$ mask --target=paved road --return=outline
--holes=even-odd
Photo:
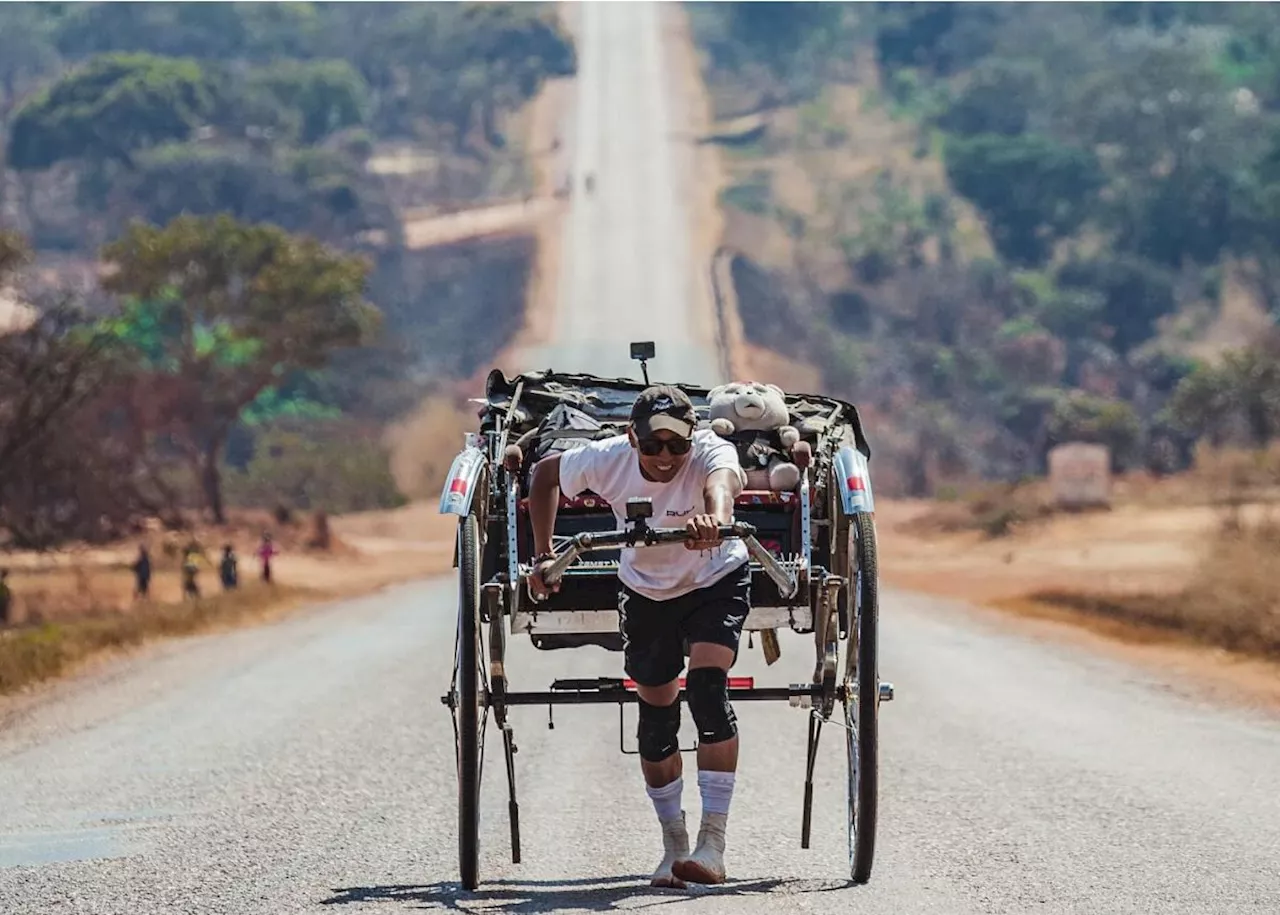
[[[0,722],[0,913],[252,913],[450,911],[521,913],[594,912],[662,905],[698,913],[1274,913],[1280,900],[1280,723],[1197,705],[1123,665],[1003,631],[937,600],[891,591],[883,595],[883,672],[899,692],[884,709],[881,826],[876,870],[868,887],[845,887],[843,764],[838,731],[824,740],[811,851],[798,848],[805,720],[799,711],[769,703],[739,707],[745,754],[730,824],[730,885],[685,894],[646,887],[660,843],[633,757],[619,754],[617,708],[561,708],[550,731],[542,709],[516,710],[524,862],[510,864],[501,756],[492,741],[486,768],[481,891],[470,895],[457,889],[452,733],[438,697],[446,687],[454,640],[453,582],[409,585],[256,629],[176,642],[68,685]],[[565,301],[608,306],[608,321],[562,329],[594,360],[597,344],[624,343],[637,330],[659,331],[682,311],[663,296],[686,283],[675,259],[683,243],[679,205],[659,185],[680,153],[661,128],[663,96],[644,89],[658,57],[654,13],[625,4],[584,6],[584,111],[583,160],[598,167],[598,196],[574,214],[574,241],[622,271],[612,286],[585,260]],[[617,674],[618,657],[592,648],[540,654],[519,640],[510,647],[514,689],[544,689],[555,676]],[[773,684],[806,678],[805,638],[791,637],[774,669],[750,650],[737,671]],[[690,347],[670,374],[713,370],[706,350]],[[628,125],[612,93],[631,93],[646,117]],[[696,787],[690,777],[685,806],[697,816]],[[621,223],[627,205],[648,216]]]
[[[1275,791],[1280,732],[1275,723],[1194,705],[1119,665],[989,628],[934,600],[889,591],[884,597],[884,667],[899,693],[883,714],[882,830],[876,871],[867,887],[845,887],[839,732],[825,735],[811,850],[797,847],[805,722],[801,712],[768,703],[740,707],[745,754],[731,822],[731,885],[686,895],[645,886],[659,842],[633,759],[619,754],[616,708],[560,708],[551,731],[543,709],[516,709],[524,861],[510,864],[499,746],[491,741],[485,781],[483,887],[473,895],[457,890],[452,743],[445,710],[438,704],[452,652],[451,581],[410,585],[259,629],[186,641],[93,677],[5,725],[0,733],[0,912],[245,913],[460,911],[522,913],[603,911],[661,904],[707,913],[827,912],[832,913],[1273,913],[1280,893],[1280,792]],[[592,648],[540,653],[517,641],[510,665],[520,688],[544,688],[557,673],[614,674],[616,657]],[[792,637],[772,671],[751,651],[739,670],[776,683],[805,676],[804,639]]]
[[[671,72],[675,65],[662,40],[664,5],[643,3],[574,4],[580,44],[580,73],[565,145],[572,154],[573,206],[566,230],[555,344],[526,353],[524,367],[640,377],[640,366],[628,357],[630,340],[655,340],[658,358],[650,365],[652,379],[714,385],[720,378],[712,307],[705,278],[710,265],[696,262],[692,250],[690,186],[693,156],[688,103]],[[594,178],[594,190],[586,190],[588,175]]]

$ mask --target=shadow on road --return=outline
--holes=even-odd
[[[470,893],[454,881],[425,885],[396,885],[338,888],[333,896],[322,901],[324,905],[380,902],[416,903],[415,909],[499,912],[505,915],[532,915],[570,910],[609,911],[622,907],[632,909],[665,904],[714,895],[765,895],[782,890],[788,894],[833,891],[847,888],[853,884],[843,882],[776,878],[732,880],[718,886],[691,886],[685,890],[649,887],[647,874],[620,877],[553,881],[492,880]]]

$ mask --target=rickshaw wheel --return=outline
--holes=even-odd
[[[874,521],[868,514],[857,514],[852,519],[854,573],[851,585],[853,619],[849,649],[846,658],[843,698],[848,766],[847,793],[849,860],[853,883],[862,884],[869,881],[873,862],[877,820],[878,775],[878,709],[880,699],[878,669],[878,569]]]
[[[459,522],[459,607],[455,674],[457,691],[456,728],[458,772],[458,828],[460,869],[462,884],[468,890],[475,889],[479,881],[479,804],[483,751],[482,665],[479,629],[480,623],[480,551],[479,520],[472,512]]]

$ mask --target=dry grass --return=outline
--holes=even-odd
[[[142,603],[128,611],[99,610],[73,619],[64,619],[0,630],[0,695],[12,693],[29,685],[63,674],[74,666],[105,652],[132,648],[152,639],[177,636],[263,619],[290,608],[313,594],[303,588],[250,584],[237,591],[206,597],[186,603]]]
[[[1184,505],[1211,506],[1229,510],[1245,505],[1280,501],[1280,442],[1263,449],[1197,447],[1192,467],[1186,471],[1172,476],[1158,477],[1141,472],[1127,474],[1116,480],[1114,490],[1117,502],[1154,507],[1175,504]]]
[[[148,600],[135,599],[131,564],[138,544],[125,542],[108,548],[68,550],[53,554],[0,554],[0,565],[10,569],[12,629],[0,628],[0,695],[61,674],[98,655],[130,649],[146,641],[257,622],[295,607],[298,603],[366,594],[386,585],[448,572],[452,568],[453,518],[438,515],[434,503],[415,503],[401,509],[332,518],[333,549],[307,549],[311,524],[281,525],[269,522],[267,513],[238,513],[232,525],[196,532],[205,545],[210,563],[201,569],[198,581],[204,597],[195,601],[183,601],[177,551],[190,535],[153,531],[137,540],[150,545],[154,569]],[[251,551],[263,527],[273,529],[282,552],[274,562],[274,584],[261,583]],[[235,541],[240,555],[240,589],[223,593],[216,572],[219,545],[226,540]]]
[[[1045,480],[1016,484],[979,484],[965,488],[957,488],[950,497],[939,502],[902,525],[903,532],[916,535],[945,534],[979,530],[989,537],[1006,537],[1034,522],[1048,518],[1057,513]]]
[[[1280,523],[1270,519],[1255,525],[1238,526],[1234,520],[1223,524],[1217,534],[1202,535],[1203,555],[1192,579],[1174,594],[1097,594],[1086,591],[1057,589],[1035,592],[1028,596],[1033,601],[1092,617],[1188,637],[1198,642],[1249,655],[1280,660],[1280,565],[1275,561],[1280,552]]]
[[[1133,507],[1158,509],[1199,507],[1215,509],[1230,530],[1255,522],[1261,508],[1280,501],[1280,444],[1263,450],[1199,448],[1189,471],[1161,478],[1140,470],[1115,476],[1112,487],[1112,508]],[[1055,504],[1047,480],[1039,479],[1012,484],[982,483],[949,485],[928,510],[920,513],[902,529],[907,533],[923,536],[979,530],[992,537],[1004,537],[1062,513]]]

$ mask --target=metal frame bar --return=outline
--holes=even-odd
[[[811,500],[809,476],[807,469],[802,470],[799,490],[800,506],[800,521],[801,529],[800,540],[802,563],[802,573],[805,581],[811,580],[812,571],[811,514]],[[794,593],[783,596],[792,597]]]
[[[511,613],[508,629],[512,634],[525,635],[595,634],[618,634],[619,615],[617,609],[557,610],[521,610]],[[744,623],[743,630],[758,631],[785,627],[808,632],[814,624],[814,614],[808,604],[794,607],[783,606],[775,607],[752,606]]]
[[[521,706],[607,704],[616,703],[637,704],[639,697],[637,692],[619,686],[615,688],[524,692],[507,692],[502,700],[507,707]],[[810,684],[794,684],[789,686],[728,689],[730,700],[745,701],[788,701],[805,698],[812,700],[821,697],[821,687]],[[685,701],[685,691],[681,690],[676,701]]]
[[[518,559],[518,519],[517,512],[519,480],[517,474],[507,471],[506,501],[507,577],[510,599],[513,603],[518,593],[520,576],[520,567]]]
[[[562,577],[573,563],[584,553],[600,550],[613,549],[623,546],[634,546],[641,536],[630,536],[635,532],[629,531],[625,534],[582,532],[574,536],[569,546],[546,570],[547,581],[554,581]],[[741,537],[751,555],[775,583],[784,598],[794,597],[799,589],[799,576],[784,566],[774,555],[764,548],[753,532]],[[753,530],[749,525],[739,523],[729,526],[747,531]],[[673,536],[684,537],[684,531],[674,531]],[[530,569],[521,569],[526,575]]]

